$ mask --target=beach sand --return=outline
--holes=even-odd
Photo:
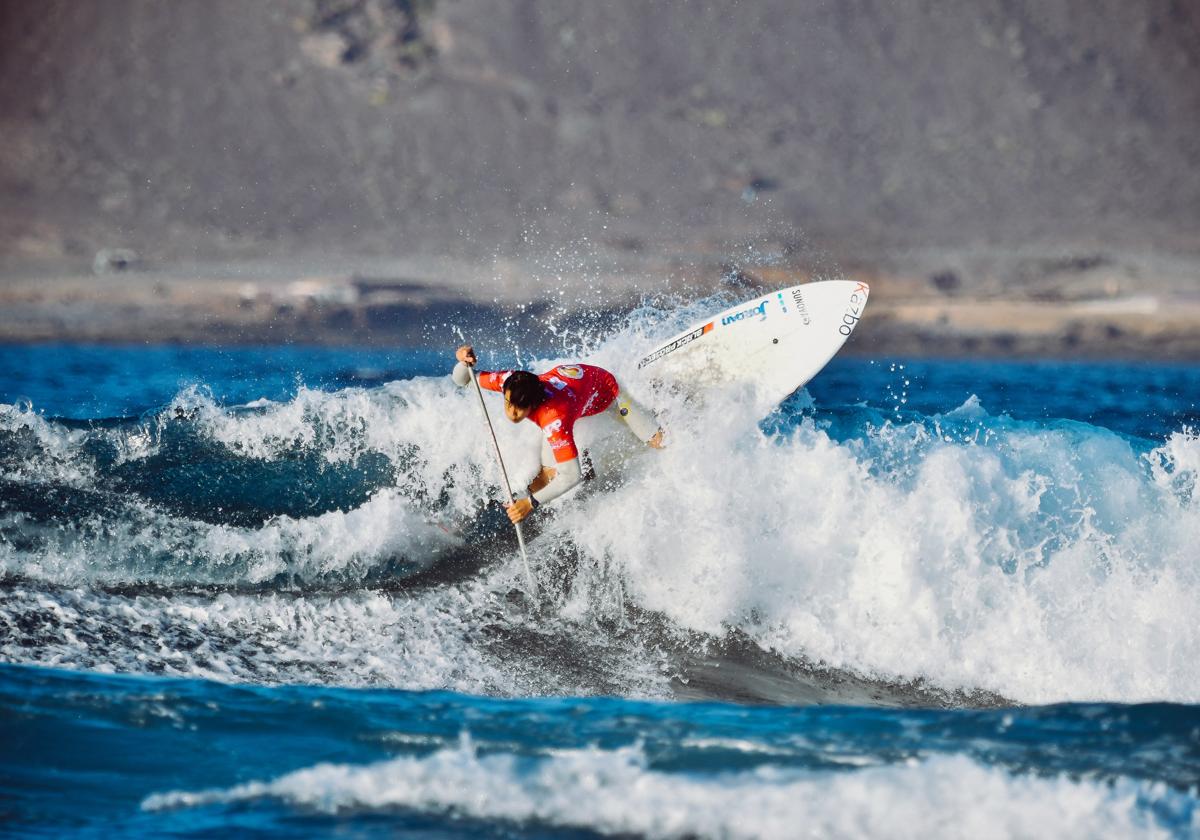
[[[586,266],[547,266],[535,260],[495,260],[487,264],[432,257],[392,258],[340,257],[147,266],[96,274],[80,266],[11,268],[0,277],[0,341],[238,345],[290,343],[350,346],[423,345],[455,340],[457,329],[482,337],[504,330],[537,344],[552,334],[647,304],[677,303],[723,292],[735,299],[800,282],[848,276],[872,285],[872,306],[846,352],[865,355],[1200,360],[1200,271],[1197,260],[1127,255],[935,253],[816,269],[799,261],[773,260],[766,265],[735,265],[717,255],[658,255],[594,261]]]

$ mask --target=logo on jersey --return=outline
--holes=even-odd
[[[556,369],[559,374],[570,379],[578,380],[583,378],[584,372],[580,367],[572,365],[568,366],[560,366]]]
[[[552,436],[562,428],[562,419],[556,419],[543,427],[543,431],[548,438]]]

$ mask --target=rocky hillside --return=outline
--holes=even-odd
[[[98,247],[123,246],[160,259],[339,253],[494,255],[559,246],[661,253],[749,240],[858,256],[937,247],[1115,247],[1200,253],[1200,5],[1186,0],[980,0],[971,3],[809,0],[605,2],[594,0],[314,0],[166,2],[151,0],[5,0],[0,8],[0,252],[7,262],[90,260]]]

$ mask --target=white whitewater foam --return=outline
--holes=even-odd
[[[770,838],[883,836],[897,838],[956,837],[1003,838],[1065,837],[1162,838],[1185,835],[1200,829],[1196,799],[1159,784],[1122,779],[1112,783],[1017,775],[961,757],[935,757],[926,761],[841,772],[817,772],[771,767],[707,775],[671,773],[651,768],[642,748],[557,750],[543,757],[479,753],[466,737],[459,746],[421,757],[403,757],[365,766],[324,764],[290,773],[272,781],[246,783],[224,790],[166,792],[147,797],[141,807],[152,810],[274,799],[302,808],[335,813],[404,809],[521,824],[531,823],[654,837]],[[1180,824],[1164,825],[1156,807],[1169,812]]]
[[[78,430],[67,430],[46,420],[28,402],[15,405],[0,403],[0,431],[15,436],[24,436],[41,450],[41,457],[27,458],[0,466],[0,479],[16,483],[38,483],[50,480],[74,486],[84,486],[93,479],[94,472],[74,457],[74,452],[86,434]]]
[[[567,511],[561,526],[586,553],[621,565],[632,600],[691,628],[714,634],[738,626],[769,649],[891,680],[922,678],[947,688],[988,689],[1027,703],[1075,699],[1200,701],[1200,575],[1194,548],[1200,535],[1200,502],[1191,491],[1198,440],[1175,437],[1152,455],[1153,469],[1121,437],[1091,428],[1030,428],[979,416],[991,440],[983,443],[928,433],[923,427],[874,429],[863,439],[839,444],[810,419],[786,437],[773,439],[715,409],[700,428],[675,428],[672,449],[637,464],[622,492],[596,496]]]
[[[518,669],[505,669],[478,646],[472,614],[479,602],[456,591],[445,591],[437,600],[418,600],[367,593],[337,597],[244,596],[225,594],[214,598],[141,596],[130,598],[97,594],[79,590],[50,594],[18,591],[0,609],[0,625],[13,611],[21,610],[27,627],[35,610],[52,623],[35,650],[10,638],[0,641],[0,660],[97,671],[135,673],[149,671],[165,675],[255,683],[313,682],[360,686],[402,686],[416,690],[448,688],[464,692],[512,694],[524,688]]]
[[[1079,423],[1025,424],[989,415],[974,397],[949,415],[922,422],[885,422],[856,439],[836,441],[822,428],[819,408],[788,435],[769,436],[752,421],[760,407],[747,387],[707,391],[700,402],[658,387],[636,372],[636,348],[619,336],[602,345],[589,361],[609,366],[667,416],[671,447],[633,462],[622,490],[564,506],[558,525],[587,556],[617,566],[634,603],[663,612],[683,627],[719,635],[732,626],[745,631],[767,648],[887,680],[925,680],[945,688],[986,689],[1028,703],[1076,700],[1200,702],[1200,566],[1194,561],[1200,536],[1200,437],[1184,429],[1144,456],[1116,433]]]
[[[338,596],[234,595],[205,597],[181,594],[124,596],[79,589],[44,592],[17,586],[0,599],[0,661],[103,672],[140,673],[265,684],[299,683],[426,690],[447,689],[478,695],[524,696],[605,693],[650,698],[670,696],[658,655],[629,642],[587,648],[590,659],[580,675],[562,668],[559,656],[517,655],[504,642],[506,634],[528,635],[523,612],[508,613],[502,594],[515,582],[506,568],[493,575],[466,584],[410,594],[356,593]],[[608,681],[597,687],[594,671],[602,671]],[[559,635],[579,629],[570,626],[553,628]]]

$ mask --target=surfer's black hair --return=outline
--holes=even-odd
[[[534,409],[545,400],[546,396],[541,380],[530,371],[519,370],[511,373],[504,382],[504,392],[510,404],[521,409]]]

